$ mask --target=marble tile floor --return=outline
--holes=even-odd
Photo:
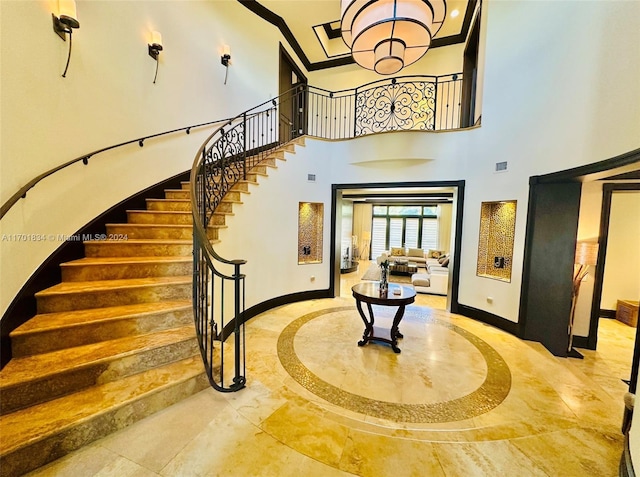
[[[488,325],[419,304],[408,306],[401,328],[405,337],[398,343],[403,353],[395,354],[387,345],[373,344],[357,347],[364,326],[349,296],[334,299],[314,300],[280,307],[253,318],[246,327],[248,387],[238,393],[222,394],[208,389],[29,474],[33,476],[322,476],[583,476],[616,476],[624,441],[620,431],[625,387],[620,378],[628,378],[635,329],[613,320],[602,320],[598,351],[584,351],[585,360],[555,358],[537,343],[523,341]],[[375,307],[382,329],[390,321],[389,309]]]

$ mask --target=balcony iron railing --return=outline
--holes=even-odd
[[[390,131],[411,130],[431,131],[457,128],[460,120],[462,81],[460,73],[441,77],[407,77],[377,81],[356,89],[333,92],[305,85],[298,85],[278,97],[249,110],[227,122],[207,139],[197,153],[192,170],[190,184],[194,226],[194,268],[193,291],[194,316],[201,352],[210,382],[215,389],[226,392],[237,391],[245,386],[246,376],[244,320],[245,310],[245,278],[240,267],[246,263],[243,259],[228,260],[217,254],[207,236],[207,227],[221,218],[215,212],[225,196],[235,185],[248,178],[252,168],[259,164],[275,150],[299,136],[307,136],[336,140]],[[225,359],[230,352],[233,359]]]

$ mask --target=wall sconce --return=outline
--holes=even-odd
[[[231,57],[230,54],[230,48],[227,44],[223,46],[223,51],[221,57],[221,64],[226,68],[224,84],[227,84],[228,69]]]
[[[69,48],[67,62],[62,77],[66,77],[67,70],[69,65],[72,47],[72,33],[73,29],[81,27],[77,19],[76,5],[74,0],[58,0],[58,6],[59,16],[57,17],[52,12],[53,28],[55,33],[64,41],[66,41],[66,34],[69,33]]]
[[[151,38],[151,43],[148,44],[148,50],[149,54],[156,62],[156,70],[153,82],[155,84],[157,79],[158,67],[159,59],[158,61],[159,53],[163,50],[162,39],[161,34],[157,31],[153,31]]]

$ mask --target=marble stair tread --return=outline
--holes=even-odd
[[[134,253],[120,255],[115,253],[107,254],[92,254],[88,257],[60,264],[63,282],[71,282],[109,280],[141,278],[168,276],[184,276],[193,274],[193,260],[192,256],[176,255],[168,255],[164,253],[153,256],[139,256]],[[188,252],[193,248],[189,245]],[[187,250],[182,250],[183,255]]]
[[[130,224],[172,224],[191,225],[193,222],[193,216],[191,212],[159,211],[137,210],[129,210],[127,213],[127,222]]]
[[[149,202],[163,202],[174,203],[172,202],[179,203],[191,203],[191,200],[187,198],[188,199],[168,198],[147,198],[144,200],[148,203]]]
[[[167,263],[190,262],[194,259],[190,256],[128,256],[124,257],[86,257],[61,264],[62,267],[66,267],[81,266],[90,264],[101,265],[130,263],[130,264],[154,262],[155,263]]]
[[[116,240],[91,240],[85,241],[82,243],[93,245],[97,244],[110,245],[116,245],[125,243],[128,244],[175,244],[180,245],[189,244],[193,241],[186,239],[164,239],[166,238],[156,239],[149,238],[147,239],[138,239]]]
[[[127,240],[134,239],[177,239],[192,240],[193,224],[175,224],[153,223],[125,223],[121,224],[106,224],[107,231],[111,233],[127,236]],[[226,225],[209,225],[207,232],[211,238],[216,238],[217,229],[226,228]]]
[[[144,351],[160,348],[191,339],[195,339],[195,331],[193,325],[188,325],[177,328],[141,335],[100,342],[36,355],[13,359],[0,371],[0,392],[33,381],[40,381],[48,378],[75,370],[116,360],[123,357],[132,356]]]
[[[137,213],[146,213],[150,214],[169,215],[174,215],[178,216],[185,215],[192,215],[192,211],[178,211],[156,210],[145,210],[141,209],[137,210],[133,209],[132,210],[128,210],[125,212],[130,213],[130,212]]]
[[[85,256],[90,257],[147,256],[186,256],[191,252],[192,246],[192,239],[169,239],[163,238],[159,239],[151,238],[145,239],[117,240],[97,240],[84,242]]]
[[[185,310],[191,310],[192,302],[188,300],[177,300],[129,305],[51,313],[38,314],[11,332],[11,337],[32,333],[36,333],[55,329],[68,328],[80,325],[125,319],[145,315],[153,315],[158,313]]]
[[[0,457],[4,458],[19,449],[51,438],[59,433],[63,439],[70,429],[81,424],[84,425],[97,417],[129,406],[147,396],[153,395],[164,389],[182,385],[189,380],[204,376],[204,369],[200,355],[172,363],[115,381],[99,385],[0,417],[0,426],[2,430],[2,438],[0,442]],[[140,416],[132,416],[132,421],[112,429],[106,429],[107,432],[94,437],[98,438],[134,422],[149,413],[149,406],[139,406]],[[200,384],[191,393],[199,391],[205,387]],[[124,420],[110,419],[111,423]],[[74,449],[64,449],[68,452]],[[166,405],[173,404],[167,401]],[[81,441],[80,445],[87,444]]]
[[[238,181],[232,186],[230,190],[240,192],[243,194],[249,194],[251,193],[249,189],[250,186],[258,186],[259,184],[256,180],[249,179],[243,180]],[[189,190],[191,184],[187,183],[182,183],[183,190]]]
[[[63,282],[41,291],[35,294],[36,298],[44,296],[61,295],[86,292],[124,289],[145,287],[154,285],[187,284],[192,282],[192,276],[178,276],[176,277],[158,277],[110,280],[102,280],[79,282]]]
[[[160,228],[158,229],[167,228],[185,228],[192,229],[192,225],[186,224],[161,224],[163,223],[155,224],[141,224],[123,223],[117,224],[119,223],[110,223],[105,225],[108,227],[132,227],[130,228],[138,227],[145,228],[143,227],[154,228]],[[145,212],[143,211],[135,211],[138,212]],[[153,212],[159,212],[158,210]]]
[[[191,211],[191,199],[173,198],[168,199],[166,198],[146,198],[146,206],[147,210],[155,210],[178,211]]]

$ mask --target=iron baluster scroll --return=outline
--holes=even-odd
[[[359,136],[389,131],[404,130],[435,130],[436,90],[436,77],[431,81],[422,80],[418,81],[404,80],[400,82],[395,78],[356,92],[355,136]]]

